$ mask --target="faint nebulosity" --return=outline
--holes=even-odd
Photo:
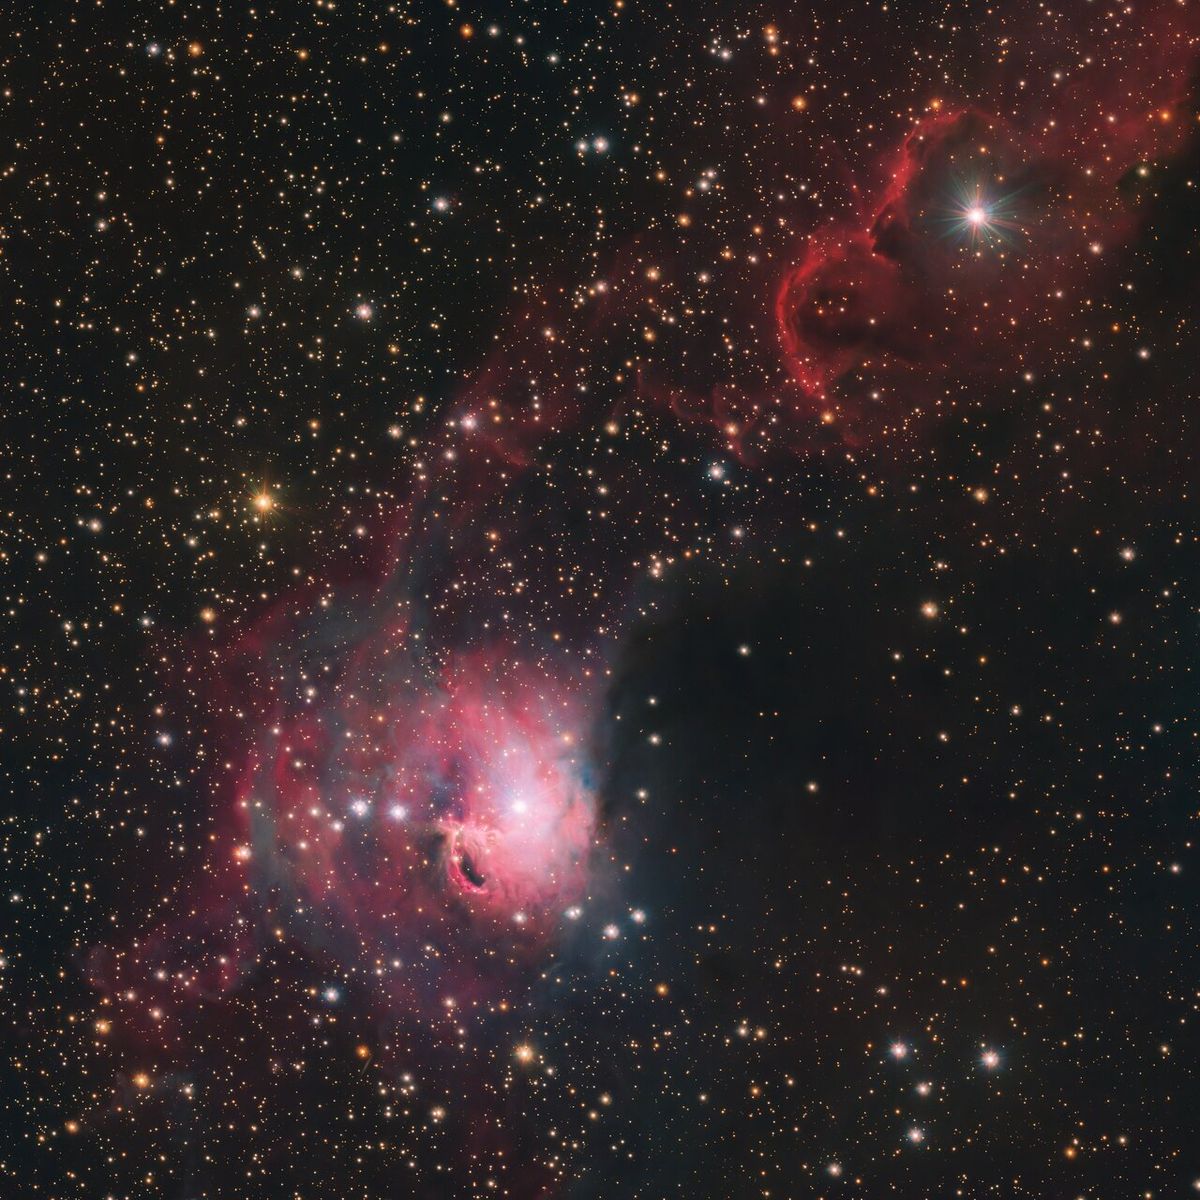
[[[54,3],[15,10],[0,62],[0,269],[4,276],[0,671],[5,921],[0,926],[0,1195],[58,1200],[292,1200],[936,1197],[1119,1200],[1200,1195],[1196,859],[1200,541],[1194,411],[1200,392],[1200,4],[931,0],[739,4],[554,3]]]

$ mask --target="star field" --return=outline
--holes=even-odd
[[[285,1200],[928,1197],[1148,1200],[1197,1194],[1197,671],[1200,601],[1195,363],[1200,355],[1200,8],[1194,0],[850,0],[792,5],[319,0],[301,4],[56,2],[19,7],[0,53],[0,487],[0,1195],[58,1200]]]

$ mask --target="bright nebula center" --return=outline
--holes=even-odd
[[[477,651],[450,657],[436,675],[414,672],[411,660],[396,661],[384,639],[362,647],[347,676],[326,691],[306,687],[298,704],[264,732],[242,785],[239,806],[248,820],[243,866],[254,894],[274,900],[295,933],[344,962],[399,963],[388,971],[399,993],[414,999],[452,987],[483,986],[480,965],[538,951],[565,933],[587,901],[596,825],[595,797],[587,785],[579,742],[583,707],[573,688],[549,673]]]
[[[514,704],[468,691],[449,706],[455,761],[442,769],[457,777],[458,799],[438,822],[445,840],[443,845],[449,881],[475,912],[507,916],[523,924],[533,915],[560,916],[559,909],[579,896],[594,824],[591,803],[581,783],[573,736],[527,698]]]

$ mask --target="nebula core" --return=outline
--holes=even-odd
[[[585,784],[578,703],[535,669],[512,669],[480,652],[449,663],[429,682],[411,662],[399,673],[374,658],[388,648],[359,647],[355,674],[334,684],[332,704],[319,698],[320,685],[302,689],[303,710],[281,717],[263,735],[237,805],[247,814],[249,841],[234,854],[262,884],[290,888],[317,912],[331,906],[357,934],[362,947],[386,955],[435,935],[526,943],[549,939],[586,896],[596,827],[595,801]]]

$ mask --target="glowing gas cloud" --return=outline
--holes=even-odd
[[[588,855],[595,828],[594,805],[585,781],[578,731],[583,720],[577,700],[549,674],[479,651],[454,656],[431,678],[410,662],[397,673],[387,637],[384,646],[360,647],[353,678],[334,683],[328,701],[314,684],[300,686],[302,704],[271,727],[244,780],[238,804],[245,816],[247,837],[241,858],[261,886],[280,885],[382,953],[438,935],[531,944],[549,937],[586,893]]]

